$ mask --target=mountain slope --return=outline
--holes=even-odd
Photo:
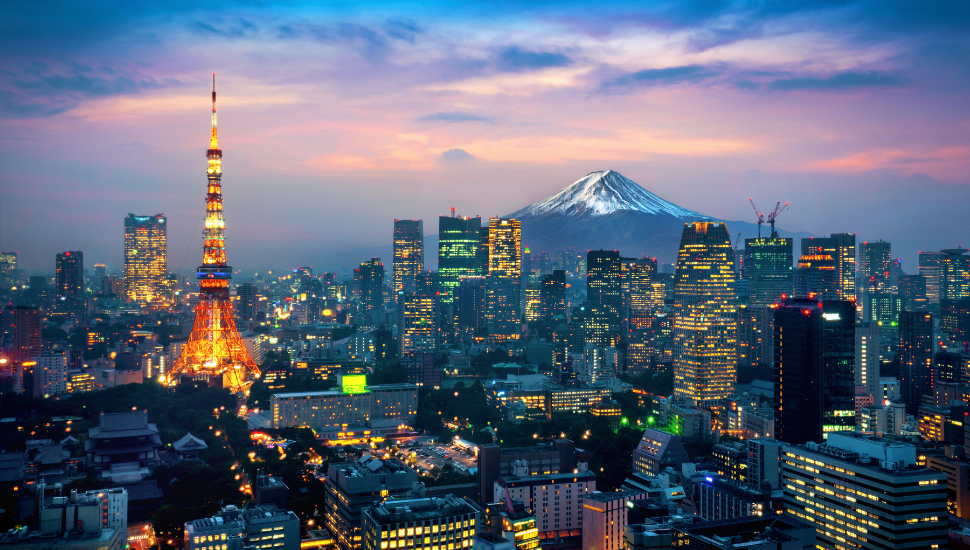
[[[594,249],[616,249],[626,256],[656,256],[660,262],[675,263],[684,224],[701,220],[721,221],[666,201],[615,171],[607,170],[593,172],[557,193],[506,216],[522,220],[523,244],[528,244],[534,255],[541,250],[551,254],[571,247],[578,252]],[[742,238],[757,237],[757,225],[745,222],[726,222],[733,239],[740,230]],[[806,234],[793,235],[780,230],[781,236],[810,236]],[[766,235],[769,229],[763,228]]]

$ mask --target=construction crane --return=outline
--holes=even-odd
[[[739,231],[737,235],[735,243],[733,248],[736,250],[739,250],[741,237],[741,232]]]
[[[783,207],[779,201],[776,205],[775,210],[768,215],[768,222],[771,228],[771,236],[776,238],[775,225],[776,219],[778,215],[788,208],[789,204],[790,203],[786,202]],[[760,237],[760,231],[759,234]]]
[[[761,227],[764,222],[764,214],[758,210],[754,203],[753,204],[753,199],[749,198],[749,202],[750,202],[757,216],[758,234],[758,238],[760,238]]]

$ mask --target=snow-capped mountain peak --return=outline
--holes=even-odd
[[[555,214],[571,216],[580,215],[601,216],[624,210],[656,215],[664,215],[679,218],[703,218],[704,216],[693,211],[680,207],[657,196],[615,171],[608,170],[593,172],[557,193],[511,214],[511,217],[536,217],[548,214]]]

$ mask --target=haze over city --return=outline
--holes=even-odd
[[[49,274],[57,251],[83,249],[88,260],[121,269],[124,215],[164,213],[169,221],[169,270],[187,273],[198,260],[210,74],[218,73],[230,265],[248,272],[305,265],[338,270],[388,245],[394,218],[434,219],[455,207],[460,215],[502,216],[552,194],[592,171],[614,169],[667,201],[718,219],[754,222],[748,197],[768,209],[777,201],[792,203],[778,227],[797,233],[857,232],[858,240],[886,239],[910,272],[916,268],[916,250],[967,246],[970,150],[968,7],[956,1],[927,6],[865,1],[764,6],[726,2],[703,6],[679,3],[542,4],[346,3],[330,8],[225,2],[203,5],[178,2],[143,4],[6,3],[0,10],[0,179],[0,248],[19,251],[20,268]]]

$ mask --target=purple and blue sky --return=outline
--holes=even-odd
[[[335,268],[390,242],[393,218],[424,218],[428,235],[436,232],[436,218],[455,206],[460,214],[502,215],[547,196],[594,170],[613,168],[670,201],[717,218],[753,221],[748,197],[767,210],[778,200],[791,202],[778,227],[820,234],[857,231],[860,240],[889,239],[908,270],[915,270],[916,250],[970,245],[970,5],[966,2],[830,1],[814,2],[568,2],[407,3],[341,2],[324,9],[312,3],[235,2],[5,2],[0,16],[0,249],[17,250],[27,271],[51,272],[56,251],[82,249],[87,263],[121,267],[126,213],[168,215],[170,270],[187,272],[200,261],[210,74],[218,74],[229,261],[247,271],[308,265]]]

